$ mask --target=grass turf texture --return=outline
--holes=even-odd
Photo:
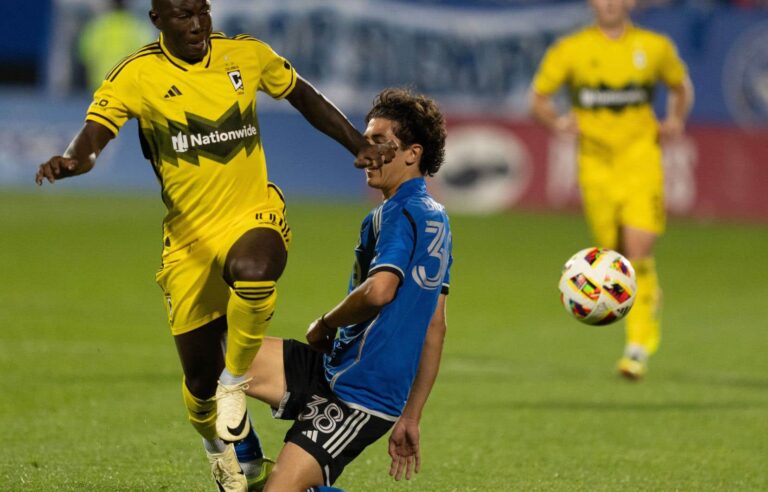
[[[589,328],[570,319],[559,304],[556,285],[562,262],[590,242],[579,216],[510,214],[482,218],[452,217],[455,261],[448,307],[449,331],[442,369],[422,423],[423,470],[412,482],[396,484],[389,478],[385,439],[368,449],[345,473],[337,485],[351,491],[392,490],[444,491],[535,490],[768,490],[768,339],[765,300],[768,296],[767,228],[673,222],[658,251],[658,264],[665,296],[663,344],[645,381],[631,384],[615,376],[614,365],[623,347],[622,325]],[[0,197],[0,411],[4,439],[0,451],[0,490],[42,490],[213,491],[200,441],[186,421],[180,394],[180,370],[166,325],[162,296],[152,277],[159,261],[161,205],[155,196],[70,195],[43,191],[33,194],[4,192]],[[271,335],[301,338],[308,323],[343,297],[359,223],[369,205],[289,204],[289,216],[295,235]],[[272,420],[266,407],[254,401],[249,405],[269,455],[275,456],[288,423]]]

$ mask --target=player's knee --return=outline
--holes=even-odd
[[[244,256],[231,259],[228,265],[229,276],[232,283],[239,281],[274,281],[278,279],[282,273],[285,265],[284,259],[275,255],[265,255],[260,257]]]
[[[185,375],[185,384],[190,394],[199,399],[208,399],[214,396],[217,386],[218,374],[206,374],[191,372],[193,373]]]
[[[236,281],[252,281],[277,280],[283,272],[287,259],[287,253],[284,243],[276,231],[262,228],[249,231],[234,244],[228,254],[225,265],[225,280],[231,285]]]

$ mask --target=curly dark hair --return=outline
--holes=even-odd
[[[393,132],[405,147],[417,143],[424,147],[419,166],[422,175],[433,176],[443,164],[445,151],[446,132],[444,119],[435,101],[423,95],[418,95],[405,88],[390,88],[382,91],[375,97],[372,109],[368,113],[365,120],[366,124],[372,119],[379,117],[394,121]]]

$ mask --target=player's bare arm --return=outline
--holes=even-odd
[[[693,105],[694,97],[694,89],[690,78],[686,77],[682,84],[675,86],[670,86],[667,101],[667,115],[659,124],[659,132],[661,137],[667,139],[672,139],[680,137],[684,131],[686,119]]]
[[[529,113],[534,119],[552,131],[559,133],[570,134],[578,134],[578,126],[574,117],[571,113],[559,114],[552,100],[551,96],[538,93],[532,90],[529,97]]]
[[[359,168],[373,167],[377,168],[393,159],[395,149],[393,144],[370,144],[363,136],[349,121],[341,111],[303,78],[299,77],[293,90],[286,98],[314,127],[337,141],[350,151],[356,157],[355,166]]]
[[[419,473],[421,465],[420,448],[419,444],[420,438],[419,424],[424,407],[438,374],[445,335],[447,329],[445,313],[446,295],[442,294],[438,299],[438,303],[428,328],[417,373],[408,400],[401,416],[393,428],[389,440],[389,454],[391,458],[390,475],[396,480],[400,480],[404,476],[408,481],[414,472]]]
[[[83,174],[91,170],[95,164],[95,160],[114,135],[111,131],[101,124],[91,121],[87,121],[81,130],[74,138],[62,155],[52,157],[46,162],[40,165],[35,177],[36,185],[42,185],[44,180],[53,183],[59,179]]]
[[[370,319],[377,315],[381,308],[393,300],[400,282],[400,278],[387,270],[375,273],[353,291],[340,303],[330,311],[310,324],[306,336],[309,345],[322,352],[329,352],[338,327],[360,323]]]

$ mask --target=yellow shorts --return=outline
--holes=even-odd
[[[280,234],[287,250],[291,240],[291,232],[285,217],[285,203],[281,192],[276,186],[270,183],[268,201],[266,205],[243,213],[240,217],[234,220],[221,232],[200,237],[185,247],[163,255],[161,267],[156,275],[156,281],[164,292],[166,306],[171,332],[175,336],[191,331],[226,314],[227,306],[230,294],[230,288],[223,278],[223,269],[227,254],[232,245],[247,231],[257,228],[266,228],[275,230]]]
[[[657,235],[663,233],[666,220],[664,204],[664,181],[661,150],[656,141],[640,140],[619,149],[612,149],[582,142],[579,147],[579,179],[582,198],[586,219],[599,246],[615,249],[619,246],[620,229],[624,226],[640,229]]]

